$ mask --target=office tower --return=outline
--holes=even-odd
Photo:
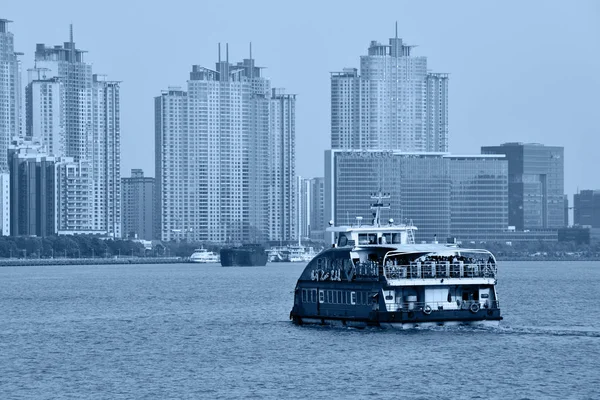
[[[405,44],[395,33],[396,37],[390,39],[387,45],[372,41],[368,49],[368,54],[360,57],[360,74],[354,67],[331,73],[331,149],[361,149],[398,150],[408,152],[444,152],[448,150],[448,74],[427,72],[427,57],[412,55],[413,46]]]
[[[46,153],[46,149],[38,142],[16,140],[9,148],[8,154],[10,171],[11,215],[10,221],[11,225],[10,230],[14,236],[38,236],[42,237],[56,234],[55,163],[56,159]]]
[[[448,155],[444,157],[448,163],[450,183],[450,236],[465,239],[489,239],[496,232],[508,229],[508,163],[503,157],[494,155],[474,155],[470,156]]]
[[[85,201],[85,213],[89,218],[86,223],[84,219],[58,218],[58,232],[65,232],[71,230],[93,232],[116,238],[121,237],[120,154],[120,91],[119,82],[106,80],[103,76],[92,74],[92,66],[84,61],[84,51],[76,48],[73,38],[72,25],[70,39],[61,46],[47,47],[43,44],[36,44],[35,68],[30,71],[29,83],[26,89],[27,107],[27,138],[42,141],[51,156],[72,158],[70,162],[64,161],[59,172],[66,176],[74,174],[79,182],[88,182],[91,187],[83,190],[90,198]],[[73,199],[82,205],[81,192],[77,197],[66,193],[60,193],[56,196],[62,203],[63,211],[57,211],[57,215],[66,215],[64,210],[69,210],[78,206],[64,203]],[[58,187],[69,191],[70,185],[62,184]]]
[[[285,152],[293,151],[295,97],[279,91],[271,92],[270,81],[261,76],[261,68],[256,66],[252,56],[236,64],[229,63],[228,50],[223,61],[219,47],[219,58],[214,70],[196,65],[192,67],[186,91],[171,88],[155,98],[156,164],[157,190],[159,194],[161,239],[207,241],[222,243],[259,242],[267,240],[282,240],[295,235],[294,177],[293,156]],[[282,213],[271,219],[270,207],[275,204],[292,204],[289,209],[280,208],[274,213]]]
[[[575,194],[574,195],[574,207],[573,209],[574,225],[586,226],[590,226],[593,228],[600,228],[600,190],[582,190]]]
[[[507,162],[503,156],[454,156],[444,153],[409,153],[371,150],[366,151],[330,150],[326,152],[325,203],[325,219],[333,220],[336,225],[348,225],[356,222],[356,217],[362,217],[365,223],[371,223],[372,217],[370,207],[371,195],[380,191],[390,194],[391,210],[382,210],[382,222],[392,218],[397,223],[414,223],[418,229],[415,233],[416,240],[429,242],[438,238],[442,240],[452,235],[461,240],[488,240],[496,237],[507,228]]]
[[[506,143],[499,146],[487,146],[481,148],[482,154],[504,154],[508,162],[508,179],[509,213],[508,222],[518,230],[551,229],[556,229],[564,227],[564,148],[532,143]]]
[[[92,229],[98,231],[104,231],[108,237],[121,238],[121,190],[120,167],[120,89],[119,82],[109,81],[98,75],[93,75],[92,91],[92,130],[91,155],[93,188],[92,193],[94,211],[93,216]]]
[[[127,178],[122,178],[122,217],[123,237],[136,238],[147,240],[153,240],[155,237],[155,215],[154,211],[155,203],[155,179],[150,177],[144,177],[144,172],[140,169],[131,169],[131,177]]]
[[[269,115],[270,121],[268,154],[269,170],[276,172],[271,175],[269,187],[269,206],[268,210],[269,222],[269,240],[282,240],[286,241],[298,239],[296,212],[297,207],[296,202],[295,147],[295,94],[286,94],[280,89],[273,89],[270,101],[270,111]]]

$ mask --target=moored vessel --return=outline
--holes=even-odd
[[[295,290],[294,303],[290,317],[296,324],[326,324],[362,327],[369,326],[408,328],[419,326],[454,325],[460,324],[494,326],[502,319],[496,291],[497,273],[496,260],[491,252],[481,249],[463,249],[454,244],[414,244],[414,232],[417,228],[409,224],[395,225],[391,219],[385,226],[380,223],[380,209],[385,208],[381,201],[387,197],[380,194],[372,207],[375,211],[373,225],[365,225],[343,226],[327,228],[334,236],[334,246],[318,254],[306,267],[298,280]]]
[[[213,252],[203,248],[194,250],[193,254],[189,257],[190,262],[199,263],[219,263],[220,259],[219,255]]]
[[[265,266],[267,262],[268,256],[263,246],[256,244],[246,244],[241,246],[222,248],[220,252],[220,262],[223,267],[234,266]]]

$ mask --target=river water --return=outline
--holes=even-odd
[[[449,328],[419,329],[405,331],[295,326],[288,320],[295,283],[303,268],[302,264],[274,264],[251,268],[223,268],[217,265],[172,264],[168,265],[0,267],[0,398],[5,399],[85,399],[306,398],[478,398],[483,399],[600,398],[600,262],[504,262],[499,265],[498,292],[504,317],[499,329]]]

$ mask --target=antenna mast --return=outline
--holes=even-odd
[[[376,200],[376,202],[370,205],[371,210],[376,210],[373,214],[374,219],[373,220],[373,225],[379,227],[380,227],[381,209],[390,209],[390,203],[384,204],[382,201],[385,199],[390,199],[391,195],[388,193],[382,193],[381,190],[375,194],[376,193],[371,194],[371,199]]]

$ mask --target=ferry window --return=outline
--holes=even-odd
[[[302,289],[302,301],[303,303],[307,302],[306,293],[306,289]]]
[[[393,233],[392,236],[392,242],[390,243],[399,244],[401,243],[401,234],[399,233]]]
[[[311,302],[316,303],[317,301],[316,289],[313,289],[311,292]]]
[[[333,295],[333,299],[332,302],[333,304],[337,304],[337,296],[336,292],[338,291],[332,291]]]
[[[336,292],[338,293],[338,303],[341,304],[343,303],[342,298],[342,292],[340,291]]]
[[[341,247],[346,246],[348,243],[348,239],[346,235],[342,234],[340,234],[338,241],[338,245]]]
[[[327,294],[327,301],[328,303],[332,303],[332,291],[328,291]]]
[[[481,298],[485,298],[485,299],[489,298],[489,294],[485,293],[483,294],[481,294]]]
[[[325,294],[324,296],[324,291],[320,290],[319,293],[319,303],[324,303],[325,298],[324,300]]]
[[[392,240],[392,234],[390,233],[384,233],[382,237],[385,239],[385,243],[393,243]]]
[[[351,292],[351,299],[350,303],[353,305],[357,304],[356,303],[356,292]]]
[[[367,234],[358,234],[359,244],[368,244],[369,242]]]

